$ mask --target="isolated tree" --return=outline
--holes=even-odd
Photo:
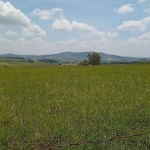
[[[89,63],[89,64],[94,65],[101,65],[101,58],[99,53],[93,52],[95,53],[91,54],[89,53],[87,57],[88,57]]]

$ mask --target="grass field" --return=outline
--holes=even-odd
[[[119,139],[108,143],[102,143],[86,144],[75,146],[61,148],[64,150],[149,150],[150,148],[150,65],[124,65],[120,66],[90,66],[86,67],[72,66],[36,68],[36,67],[3,68],[0,68],[0,150],[41,150],[60,145],[86,140],[106,140],[116,136],[123,136],[144,133],[149,133],[145,135],[123,139]]]
[[[44,67],[47,66],[45,67],[51,66],[55,66],[59,64],[57,64],[45,63],[37,61],[36,61],[33,63],[28,62],[26,61],[22,62],[16,61],[17,62],[13,61],[11,62],[0,62],[0,68],[1,68],[5,67],[3,68],[8,67]]]
[[[18,61],[14,61],[14,60],[11,62],[1,61],[0,64],[0,68],[15,67],[48,67],[55,66],[59,66],[59,64],[61,64],[61,66],[75,66],[79,65],[76,63],[47,63],[38,61],[34,61],[33,63],[25,61],[20,62]]]

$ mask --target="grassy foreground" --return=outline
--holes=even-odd
[[[27,68],[0,68],[0,150],[32,150],[45,149],[62,144],[73,143],[82,140],[106,140],[112,137],[143,133],[149,133],[149,134],[142,136],[116,140],[109,143],[89,144],[85,144],[80,146],[64,147],[63,150],[123,150],[150,150],[150,65],[136,65],[132,66],[119,66],[77,67],[67,67]]]

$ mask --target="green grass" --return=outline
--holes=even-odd
[[[73,143],[82,140],[97,140],[99,139],[106,140],[112,137],[143,133],[150,133],[150,65],[134,65],[132,66],[102,66],[94,67],[90,66],[86,67],[80,67],[76,66],[72,67],[67,66],[63,67],[32,68],[28,67],[21,68],[0,68],[0,145],[2,150],[20,150],[45,149],[62,144]],[[150,150],[150,134],[147,135],[125,139],[116,140],[107,144],[102,143],[98,144],[88,144],[63,148],[63,150],[115,150]]]
[[[6,62],[0,62],[0,68],[5,67],[16,67],[18,65],[16,65],[12,63],[13,64]]]
[[[0,62],[0,68],[5,67],[3,68],[8,67],[46,67],[50,66],[48,67],[54,66],[58,66],[58,64],[54,63],[56,64],[52,63],[54,64],[49,63],[45,63],[37,61],[36,61],[33,63],[25,61],[23,62],[15,61],[11,61],[13,62]]]

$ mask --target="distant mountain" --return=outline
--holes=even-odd
[[[59,62],[79,62],[83,60],[87,59],[87,55],[93,52],[63,52],[58,54],[44,55],[17,55],[9,53],[7,54],[0,55],[0,57],[19,57],[27,59],[29,58],[32,59],[48,59],[57,60]],[[103,62],[121,61],[135,61],[141,59],[143,58],[131,57],[126,57],[115,55],[108,54],[101,52],[100,51],[100,55]]]

